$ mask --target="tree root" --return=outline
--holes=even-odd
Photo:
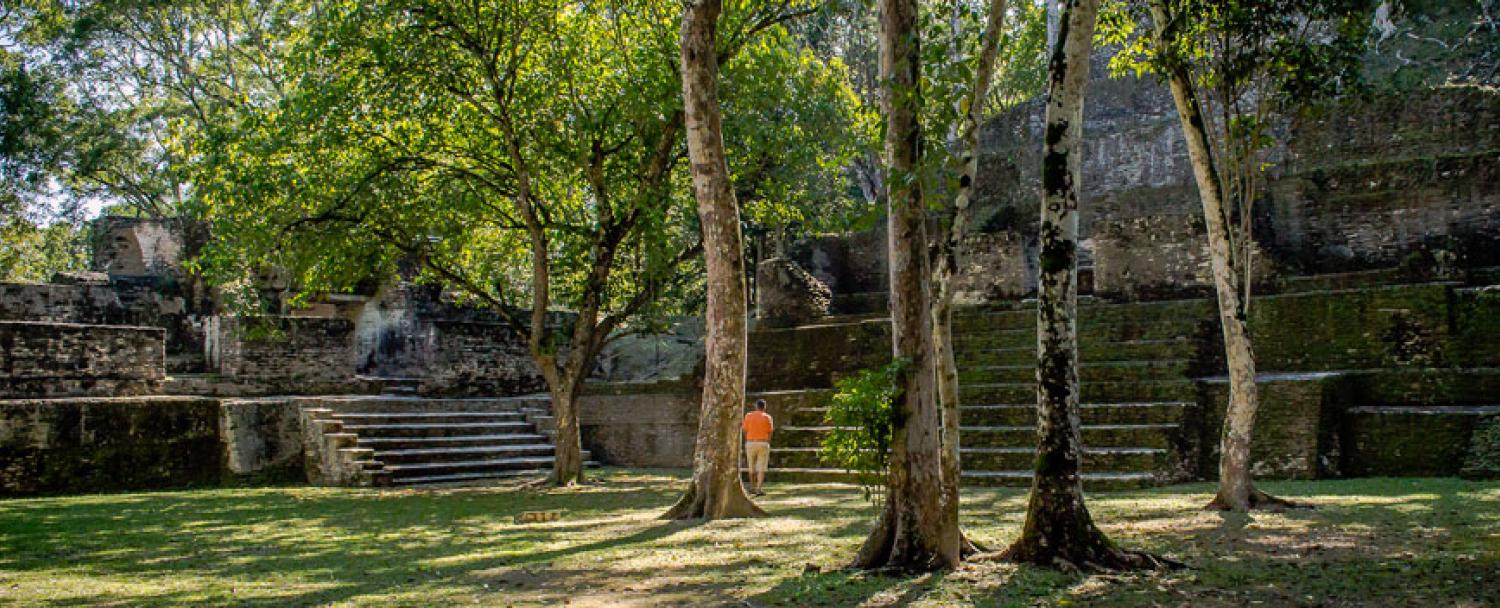
[[[960,558],[966,560],[972,557],[984,554],[990,551],[988,547],[974,540],[966,534],[960,531]]]
[[[728,504],[714,505],[710,504],[705,493],[699,491],[698,483],[690,483],[681,499],[658,519],[666,520],[707,519],[723,519],[761,517],[768,515],[765,511],[746,496],[743,490],[729,492]]]
[[[1313,504],[1297,502],[1273,496],[1252,487],[1249,493],[1247,503],[1244,509],[1237,509],[1233,502],[1227,499],[1222,492],[1216,495],[1203,509],[1208,510],[1225,511],[1246,510],[1256,510],[1272,512],[1281,512],[1293,509],[1316,509]]]
[[[1075,574],[1092,574],[1134,571],[1149,571],[1164,572],[1189,568],[1185,563],[1146,552],[1120,549],[1102,545],[1077,548],[1024,545],[1019,541],[1003,551],[986,553],[972,557],[971,562],[1004,562],[1033,565]]]

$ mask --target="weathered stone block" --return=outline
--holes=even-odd
[[[1262,377],[1257,383],[1259,402],[1251,450],[1251,473],[1258,478],[1309,479],[1337,476],[1339,472],[1339,450],[1336,407],[1328,396],[1336,376],[1319,374],[1282,379],[1275,376]],[[1203,399],[1211,406],[1205,409],[1202,424],[1203,448],[1200,474],[1207,479],[1216,479],[1220,452],[1219,434],[1228,404],[1228,382],[1202,383]]]
[[[1344,418],[1341,432],[1343,445],[1342,468],[1344,473],[1351,476],[1450,476],[1459,474],[1463,467],[1475,430],[1483,420],[1500,420],[1500,407],[1428,406],[1404,406],[1400,407],[1353,407]]]
[[[224,401],[220,409],[220,425],[226,468],[231,475],[257,480],[299,480],[304,478],[302,432],[296,401],[290,398],[240,399]]]
[[[222,479],[224,455],[220,442],[218,400],[181,397],[133,397],[12,400],[0,401],[0,495],[9,496],[146,489],[217,483]]]
[[[149,393],[159,389],[165,377],[163,329],[147,327],[81,325],[53,323],[0,322],[0,398],[130,395]]]
[[[258,379],[277,379],[292,387],[297,383],[346,382],[353,380],[354,369],[353,323],[347,319],[326,317],[250,317],[220,316],[209,319],[206,346],[206,358],[212,368],[227,376]]]
[[[829,287],[788,258],[776,257],[761,261],[757,271],[756,294],[756,316],[764,322],[776,326],[790,326],[808,323],[827,316],[833,295]]]
[[[749,333],[748,388],[755,391],[830,387],[836,378],[864,368],[882,365],[890,360],[892,351],[889,319],[859,322],[824,324],[781,329],[757,329]]]

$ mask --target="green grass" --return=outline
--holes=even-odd
[[[540,491],[515,486],[395,491],[295,487],[199,490],[0,501],[0,605],[555,605],[885,605],[1500,606],[1500,484],[1443,479],[1384,479],[1267,483],[1268,491],[1314,503],[1317,510],[1235,517],[1201,511],[1211,486],[1200,484],[1090,496],[1095,518],[1121,545],[1164,553],[1194,567],[1175,573],[1083,577],[989,562],[936,576],[896,578],[841,570],[869,528],[871,512],[856,488],[833,485],[774,485],[762,503],[774,516],[758,520],[703,523],[665,522],[655,519],[676,497],[681,478],[662,472],[612,470],[599,483],[574,489]],[[997,548],[1016,537],[1026,494],[1015,489],[970,489],[965,492],[965,526],[970,535]],[[563,510],[561,522],[513,524],[513,515],[526,510]]]

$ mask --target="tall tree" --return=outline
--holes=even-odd
[[[1140,37],[1112,63],[1162,75],[1171,89],[1203,209],[1212,279],[1217,297],[1229,382],[1229,400],[1221,435],[1218,491],[1209,508],[1237,510],[1293,506],[1254,487],[1251,470],[1252,437],[1258,405],[1255,358],[1248,320],[1254,266],[1253,207],[1260,195],[1259,183],[1270,160],[1276,116],[1335,91],[1355,79],[1370,6],[1365,0],[1279,0],[1275,2],[1208,2],[1204,0],[1148,0],[1152,35]],[[1128,17],[1113,26],[1128,32],[1137,20]]]
[[[1118,549],[1094,523],[1086,506],[1082,486],[1077,335],[1076,328],[1078,223],[1082,147],[1083,103],[1099,0],[1069,0],[1061,11],[1057,43],[1051,48],[1043,151],[1038,310],[1038,446],[1034,476],[1021,537],[1002,554],[1002,559],[1075,570],[1108,570],[1158,567],[1162,562],[1146,554]]]
[[[739,416],[745,399],[748,307],[739,211],[726,159],[718,95],[717,22],[722,9],[722,0],[698,0],[686,5],[681,28],[681,74],[690,168],[702,233],[707,280],[706,337],[706,366],[691,484],[682,499],[664,516],[672,519],[740,517],[765,514],[747,497],[740,476]]]
[[[960,559],[960,533],[943,515],[941,425],[936,397],[932,343],[928,241],[920,172],[922,134],[918,117],[922,108],[918,3],[914,0],[880,0],[880,70],[882,86],[882,108],[886,118],[885,149],[891,313],[893,329],[893,353],[896,360],[904,362],[898,382],[901,391],[892,410],[891,453],[888,464],[888,491],[877,524],[858,552],[854,565],[863,568],[893,568],[912,572],[956,567]]]
[[[372,271],[388,277],[403,258],[420,262],[423,277],[491,310],[524,342],[549,392],[558,424],[553,483],[569,484],[583,478],[578,399],[600,349],[644,318],[675,312],[700,275],[690,270],[701,249],[686,191],[682,138],[684,127],[675,3],[668,0],[633,0],[626,2],[393,0],[370,2],[324,2],[298,19],[286,99],[240,111],[222,139],[202,142],[202,182],[218,238],[207,259],[225,281],[264,267],[282,268],[308,293],[343,290]],[[727,18],[719,64],[750,63],[786,57],[784,38],[768,35],[795,14],[786,3],[746,3]],[[797,96],[824,68],[809,61],[783,75],[791,86],[771,92]],[[781,146],[820,146],[795,132]],[[770,94],[765,100],[736,100],[750,105],[781,100]],[[767,126],[746,137],[769,137]]]
[[[979,134],[998,56],[1006,9],[1005,0],[990,0],[970,90],[960,103],[961,119],[954,159],[959,166],[958,189],[948,210],[948,227],[938,240],[933,284],[937,292],[932,302],[933,348],[936,362],[938,399],[941,407],[941,422],[944,526],[958,529],[961,467],[959,425],[959,380],[952,334],[952,313],[954,281],[958,274],[962,243],[966,234],[974,179],[977,173]],[[965,538],[960,543],[964,554],[977,552],[978,548]]]

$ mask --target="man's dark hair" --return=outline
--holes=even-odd
[[[766,409],[766,403],[764,399],[758,399],[755,403],[755,409],[762,411]]]

